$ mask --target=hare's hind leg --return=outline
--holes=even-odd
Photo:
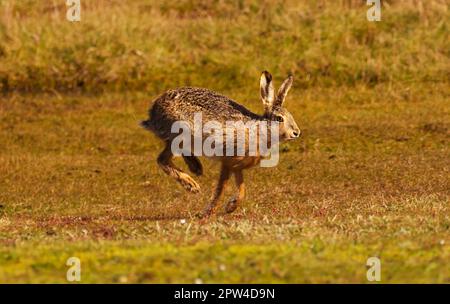
[[[218,184],[215,191],[214,195],[210,204],[208,204],[203,213],[202,216],[209,216],[213,214],[215,210],[217,204],[220,200],[222,198],[223,194],[226,184],[229,179],[230,175],[230,172],[228,168],[224,165],[222,165]]]
[[[235,211],[239,204],[244,198],[245,194],[245,187],[242,170],[239,170],[234,172],[236,184],[238,189],[238,196],[232,199],[227,203],[225,207],[225,211],[228,213],[233,213],[231,212]]]
[[[183,154],[183,158],[188,167],[192,173],[193,173],[197,176],[199,176],[203,174],[203,168],[201,163],[199,159],[195,156],[184,156]]]
[[[171,144],[167,143],[165,148],[160,154],[157,159],[157,161],[160,166],[165,173],[173,177],[187,190],[194,193],[198,193],[200,191],[200,187],[198,183],[187,174],[180,169],[175,166],[172,161],[173,155],[171,151]]]

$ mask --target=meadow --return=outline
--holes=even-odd
[[[366,283],[367,259],[375,256],[381,259],[381,283],[450,283],[450,73],[449,7],[445,0],[383,1],[381,22],[367,22],[365,1],[248,0],[82,1],[81,22],[67,22],[65,1],[0,0],[0,283],[66,283],[67,258],[78,257],[81,262],[81,283],[268,283]],[[204,220],[196,217],[212,196],[219,169],[216,163],[202,158],[205,174],[197,178],[203,191],[190,195],[157,167],[156,158],[164,145],[155,136],[139,127],[153,99],[165,90],[186,85],[210,88],[226,95],[259,113],[263,110],[259,95],[259,76],[262,70],[270,70],[277,86],[291,72],[296,78],[285,104],[304,133],[300,139],[281,145],[280,164],[273,168],[254,168],[245,172],[247,199],[233,214],[220,214]],[[225,197],[234,195],[230,188]]]

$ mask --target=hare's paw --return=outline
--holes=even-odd
[[[182,186],[187,190],[193,193],[199,193],[200,191],[200,187],[198,183],[188,175],[184,173],[182,173],[181,175],[180,173],[180,178],[179,180]]]
[[[229,201],[228,202],[225,207],[225,212],[227,213],[231,213],[235,211],[238,206],[238,200],[235,198],[234,198]]]

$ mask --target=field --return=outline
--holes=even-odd
[[[66,20],[64,1],[0,1],[0,282],[66,283],[67,258],[78,257],[81,262],[81,283],[103,282],[124,283],[366,283],[367,258],[381,258],[381,283],[450,283],[450,63],[449,14],[447,1],[383,1],[381,22],[366,21],[367,6],[357,1],[200,1],[126,1],[82,1],[82,21],[75,24]],[[300,139],[281,145],[280,164],[273,168],[254,168],[245,172],[247,199],[235,213],[199,220],[195,216],[210,199],[219,173],[217,163],[202,158],[206,174],[197,178],[202,188],[201,194],[189,194],[159,169],[155,160],[164,145],[153,135],[139,127],[139,121],[146,118],[151,101],[166,89],[187,85],[208,87],[235,99],[257,113],[263,112],[259,94],[259,74],[266,69],[272,72],[277,86],[291,72],[296,78],[286,104],[304,133]],[[236,190],[228,189],[227,198]]]

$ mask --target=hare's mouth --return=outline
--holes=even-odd
[[[299,137],[285,137],[281,139],[283,140],[281,141],[291,141]]]

